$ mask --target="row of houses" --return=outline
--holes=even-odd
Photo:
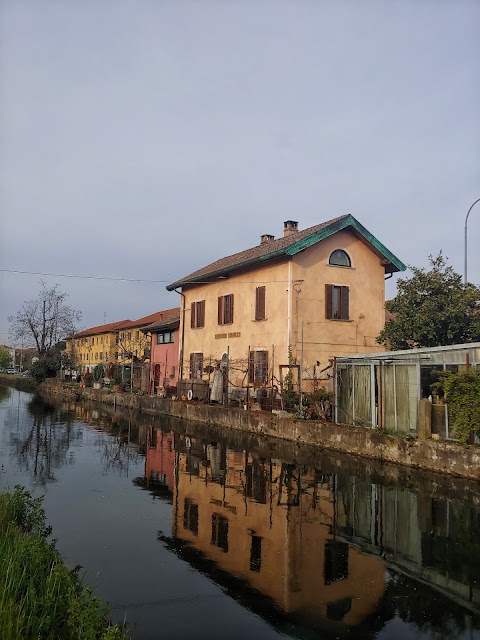
[[[149,368],[148,391],[153,394],[158,388],[173,387],[193,381],[208,388],[213,383],[217,370],[221,370],[223,383],[232,394],[237,390],[279,387],[288,376],[303,390],[314,390],[327,384],[333,359],[338,356],[378,352],[376,338],[384,326],[385,280],[406,266],[352,215],[344,215],[302,230],[295,220],[285,220],[280,238],[265,232],[254,247],[220,259],[168,285],[166,289],[179,295],[179,306],[132,321],[128,320],[90,328],[73,336],[67,345],[78,365],[87,371],[100,363],[136,364],[147,363]]]

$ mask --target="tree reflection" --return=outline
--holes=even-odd
[[[65,465],[73,463],[73,457],[68,455],[71,446],[82,438],[81,429],[73,423],[72,413],[60,410],[35,395],[27,405],[27,410],[31,419],[18,423],[17,432],[11,434],[11,445],[13,454],[17,457],[19,466],[29,473],[33,483],[43,486],[50,482],[56,482],[55,471]]]
[[[10,398],[11,394],[11,389],[10,387],[0,386],[0,403]]]
[[[132,438],[133,434],[133,429],[131,420],[119,419],[114,416],[109,416],[109,420],[108,433],[102,432],[98,433],[95,444],[100,449],[102,462],[105,473],[115,472],[128,477],[130,465],[137,463],[139,456],[138,449]]]

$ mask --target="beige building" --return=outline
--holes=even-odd
[[[326,378],[326,372],[334,356],[378,351],[376,337],[384,326],[385,279],[396,272],[406,270],[405,265],[351,215],[345,215],[300,231],[296,221],[285,221],[283,237],[276,239],[272,235],[264,234],[257,246],[219,260],[169,285],[166,289],[182,291],[180,337],[180,378],[208,378],[220,360],[229,363],[229,381],[232,386],[245,387],[247,383],[256,387],[277,384],[280,377],[280,365],[295,364],[302,366],[303,389],[310,388]]]

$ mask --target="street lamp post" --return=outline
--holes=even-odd
[[[465,241],[464,250],[464,284],[467,284],[467,227],[469,214],[476,203],[480,202],[480,198],[478,198],[470,207],[466,216],[465,223],[465,231],[464,229],[465,236],[464,243]]]

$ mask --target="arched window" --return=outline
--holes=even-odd
[[[340,249],[336,249],[338,250],[333,251],[329,259],[329,265],[347,267],[351,267],[351,262],[350,258],[346,252]]]

